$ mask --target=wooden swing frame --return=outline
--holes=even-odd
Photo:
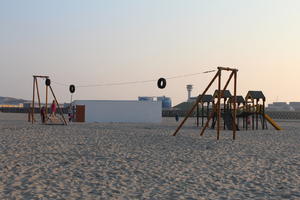
[[[233,106],[233,128],[232,137],[234,141],[236,138],[236,120],[237,110],[236,105],[237,97],[236,99],[237,87],[237,75],[238,69],[231,68],[217,67],[218,71],[217,72],[202,94],[203,95],[199,95],[195,103],[186,116],[177,128],[173,134],[173,136],[177,136],[176,135],[182,127],[186,121],[192,114],[199,103],[202,102],[202,99],[206,93],[210,88],[217,78],[218,78],[218,100],[211,113],[205,125],[202,129],[200,133],[202,137],[204,133],[209,124],[210,120],[214,117],[214,113],[217,113],[217,140],[221,139],[220,138],[221,106],[221,97],[224,96],[224,93],[233,77],[234,79],[234,85]],[[221,88],[221,81],[222,71],[231,71],[231,73],[222,91]]]
[[[37,94],[38,100],[39,110],[41,110],[41,101],[39,89],[38,80],[39,78],[44,79],[49,79],[49,76],[33,75],[33,95],[31,109],[29,112],[30,112],[30,121],[31,121],[33,125],[35,121],[36,121],[34,117],[35,109],[35,91]],[[46,95],[45,114],[46,118],[45,119],[45,124],[47,124],[47,120],[48,120],[47,116],[48,108],[48,90],[50,89],[52,95],[58,108],[60,114],[63,120],[63,125],[67,125],[67,123],[63,114],[63,112],[59,105],[58,101],[51,86],[51,84],[49,85],[46,84]]]

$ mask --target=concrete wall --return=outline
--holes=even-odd
[[[85,116],[86,122],[133,122],[154,123],[160,123],[162,119],[162,109],[161,102],[145,101],[121,101],[99,100],[78,100],[73,102],[77,105],[85,105]]]

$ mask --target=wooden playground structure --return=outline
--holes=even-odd
[[[63,125],[67,125],[67,123],[65,117],[64,117],[62,109],[61,109],[57,99],[51,86],[51,81],[48,76],[33,75],[33,95],[31,108],[29,112],[29,121],[33,122],[32,123],[36,122],[34,114],[35,112],[35,94],[37,95],[39,111],[41,111],[42,107],[41,106],[41,101],[39,88],[38,79],[46,79],[45,84],[46,86],[45,91],[46,89],[45,98],[45,124],[58,124],[56,123],[60,120],[61,121]],[[54,119],[54,117],[48,117],[48,104],[49,88],[58,109],[60,116],[61,114],[61,119]],[[49,121],[50,123],[47,122]]]
[[[221,97],[224,96],[224,93],[233,77],[234,77],[234,99],[232,112],[233,116],[233,120],[232,121],[233,124],[232,135],[234,141],[236,137],[236,125],[235,127],[236,121],[236,103],[237,81],[237,74],[238,70],[233,68],[229,68],[219,67],[217,72],[206,88],[202,94],[198,96],[195,103],[190,110],[186,116],[177,128],[173,134],[173,136],[177,136],[176,135],[182,127],[186,121],[192,114],[198,105],[198,104],[202,102],[203,97],[205,96],[207,92],[218,77],[218,91],[217,89],[218,95],[218,99],[216,104],[214,104],[212,111],[207,119],[207,120],[201,131],[200,135],[203,135],[205,131],[209,124],[210,121],[214,116],[216,112],[217,133],[217,137],[218,141],[220,137],[221,117]],[[221,91],[221,83],[222,71],[231,71],[231,73],[223,89]]]
[[[261,123],[261,129],[268,129],[266,121],[270,123],[276,130],[282,130],[280,126],[268,115],[265,112],[265,103],[266,99],[262,91],[249,91],[245,97],[236,94],[237,90],[237,69],[230,68],[218,67],[218,71],[215,75],[202,94],[198,96],[194,104],[173,134],[174,137],[179,131],[189,117],[193,114],[196,108],[196,123],[198,128],[200,124],[199,121],[200,116],[199,107],[201,107],[201,124],[202,128],[200,135],[202,136],[212,120],[211,125],[211,129],[216,129],[217,133],[217,138],[219,141],[220,135],[220,130],[223,129],[232,130],[232,137],[234,141],[236,137],[236,131],[250,129],[255,130],[259,130],[259,123]],[[232,71],[223,89],[221,89],[221,83],[222,71]],[[211,95],[206,94],[206,93],[217,78],[218,80],[218,89]],[[234,89],[233,96],[228,89],[226,90],[233,77]],[[240,119],[242,119],[242,127],[241,127]],[[251,123],[252,127],[248,127]],[[204,106],[206,103],[206,109]],[[206,113],[203,113],[205,109]]]

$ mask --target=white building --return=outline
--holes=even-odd
[[[81,105],[85,106],[85,122],[123,122],[144,123],[160,123],[162,119],[162,106],[160,101],[131,101],[109,100],[78,100],[74,101],[74,105]]]

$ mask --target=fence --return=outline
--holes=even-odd
[[[276,119],[300,119],[300,111],[266,111],[266,115],[267,113],[271,118]],[[178,110],[163,110],[162,112],[162,116],[165,117],[175,117],[177,113],[180,117],[182,117],[186,116],[188,111]],[[1,107],[0,110],[1,112],[8,113],[28,113],[30,108],[17,108]],[[67,114],[68,112],[68,108],[62,108],[64,114]],[[35,113],[39,113],[40,112],[39,108],[35,108]],[[195,112],[191,115],[195,117],[196,116],[196,112]],[[50,113],[50,108],[48,108],[48,113]],[[199,112],[200,118],[201,116],[201,112]],[[204,114],[205,116],[206,114],[206,110]]]
[[[276,119],[300,119],[300,111],[266,111],[266,115],[267,113],[271,118]],[[188,111],[178,110],[163,110],[162,115],[164,117],[175,117],[176,114],[178,114],[178,116],[183,117],[187,115]],[[193,112],[192,115],[194,117],[196,117],[196,112]],[[201,112],[199,112],[199,116],[201,117]],[[206,112],[204,112],[205,117],[206,116]]]
[[[9,107],[1,107],[0,110],[1,112],[8,113],[26,113],[31,112],[31,108],[25,108]],[[68,113],[68,108],[62,108],[63,113],[66,114]],[[35,108],[34,111],[36,113],[40,113],[40,109],[39,108]],[[51,110],[49,107],[47,110],[48,114],[49,112],[50,114]],[[57,111],[58,113],[58,110]]]

